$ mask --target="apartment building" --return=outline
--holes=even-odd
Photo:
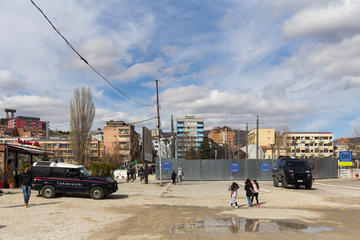
[[[326,158],[334,156],[334,152],[333,133],[329,132],[286,132],[282,134],[285,144],[286,153],[288,156],[292,156],[300,158]]]
[[[204,140],[204,119],[199,118],[195,118],[195,116],[185,116],[185,118],[180,118],[176,119],[177,124],[176,127],[176,132],[177,136],[176,145],[177,149],[176,154],[177,158],[184,158],[186,150],[190,148],[198,149]]]
[[[21,116],[17,116],[16,118],[8,120],[8,128],[14,128],[33,129],[42,130],[45,132],[45,136],[48,136],[49,128],[49,122],[45,121],[40,121],[40,118],[32,117]]]
[[[106,155],[119,162],[119,163],[124,162],[130,162],[134,161],[138,157],[139,149],[139,134],[135,130],[134,125],[127,124],[123,121],[114,121],[113,120],[106,122],[107,126],[104,127],[104,137],[105,155]]]
[[[60,162],[61,161],[68,163],[75,163],[72,153],[71,142],[70,138],[59,138],[43,139],[26,137],[24,138],[6,138],[0,139],[0,144],[8,144],[21,146],[42,149],[54,153],[53,155],[48,155],[48,160],[52,161],[56,160]],[[87,157],[86,161],[99,161],[104,158],[104,143],[100,141],[92,140],[88,142],[88,148]]]

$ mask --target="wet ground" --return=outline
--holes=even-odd
[[[317,209],[316,211],[321,212],[324,217],[319,219],[313,219],[308,222],[295,220],[277,219],[243,218],[223,215],[223,212],[229,209],[223,208],[189,207],[158,205],[149,205],[134,209],[128,209],[120,208],[116,210],[120,213],[133,214],[125,221],[121,221],[98,232],[91,237],[94,239],[335,239],[358,239],[360,232],[360,211],[356,210],[342,209],[336,209],[332,210],[324,209]],[[232,209],[235,211],[244,211],[244,209]],[[287,211],[282,208],[277,211]]]

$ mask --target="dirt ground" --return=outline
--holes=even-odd
[[[185,182],[174,186],[167,182],[162,186],[154,179],[150,179],[150,184],[146,185],[140,182],[126,183],[119,183],[119,190],[106,199],[97,201],[87,197],[71,196],[59,196],[53,199],[47,199],[37,196],[37,192],[33,191],[31,196],[29,209],[23,207],[22,193],[18,190],[0,197],[0,239],[139,239],[322,239],[358,239],[360,234],[360,180],[326,180],[316,181],[312,190],[274,188],[271,182],[260,182],[259,207],[247,207],[245,193],[241,184],[238,194],[239,209],[230,208],[230,194],[227,189],[231,182],[220,181],[198,182]]]

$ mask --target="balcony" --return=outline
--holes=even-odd
[[[182,124],[178,123],[177,126],[178,127],[184,127],[184,123],[180,123]]]
[[[180,128],[176,130],[178,131],[176,132],[184,132],[184,129]]]
[[[204,137],[204,134],[203,133],[199,133],[198,132],[197,137]]]
[[[177,137],[184,137],[184,134],[177,134]]]
[[[204,124],[199,124],[198,122],[197,127],[199,127],[203,128],[204,126]]]

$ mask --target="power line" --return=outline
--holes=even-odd
[[[113,88],[122,95],[127,98],[131,101],[137,104],[145,106],[151,106],[154,104],[144,104],[132,98],[126,94],[121,90],[118,88],[113,84],[102,74],[85,59],[72,45],[63,35],[54,25],[45,14],[35,3],[33,0],[30,0],[31,2],[38,10],[42,15],[48,22],[52,27],[60,36],[66,43],[68,46],[70,48],[77,54],[79,58],[89,66],[98,76],[106,82]]]
[[[156,117],[157,116],[153,117],[139,121],[131,123],[128,123],[132,125],[145,122],[158,118]]]

